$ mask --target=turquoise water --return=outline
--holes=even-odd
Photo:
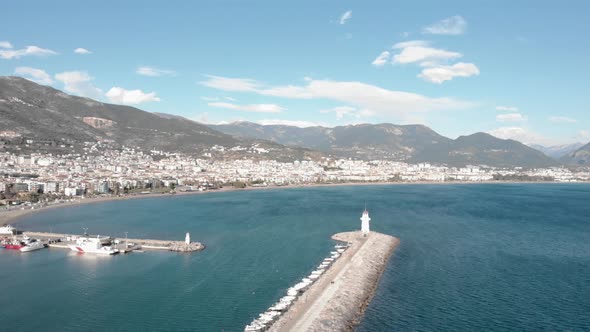
[[[149,252],[107,257],[74,254],[62,249],[52,249],[26,254],[8,250],[0,251],[0,283],[4,286],[0,298],[0,325],[2,330],[93,331],[106,330],[135,331],[237,331],[280,297],[287,288],[314,268],[331,249],[330,234],[358,228],[360,213],[366,200],[371,213],[373,229],[399,237],[402,242],[387,268],[359,331],[415,330],[420,331],[448,330],[457,331],[491,330],[536,331],[541,330],[582,331],[590,328],[590,185],[502,185],[410,185],[280,189],[108,202],[48,211],[26,217],[18,224],[23,229],[78,233],[85,227],[96,233],[140,238],[183,239],[185,231],[208,246],[206,250],[195,254]]]

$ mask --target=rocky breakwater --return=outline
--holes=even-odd
[[[365,237],[359,232],[336,233],[332,238],[338,241],[349,243],[350,247],[337,262],[308,289],[304,296],[300,297],[278,321],[271,326],[270,331],[352,331],[360,321],[365,310],[372,298],[385,267],[392,253],[399,243],[398,239],[391,236],[373,232]]]
[[[183,242],[174,242],[169,246],[169,250],[171,251],[182,252],[191,252],[203,250],[205,247],[202,243],[196,242],[192,242],[189,244],[187,244]]]

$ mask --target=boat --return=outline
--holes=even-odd
[[[47,246],[45,244],[38,240],[33,240],[23,247],[20,248],[19,251],[24,252],[36,251],[37,250],[43,249]]]
[[[19,241],[13,241],[4,245],[4,248],[7,249],[18,250],[25,246],[26,245]]]
[[[94,238],[88,238],[79,238],[76,242],[76,244],[68,245],[71,250],[80,253],[89,253],[105,255],[113,255],[119,253],[119,250],[111,247],[112,246],[107,246],[103,245],[100,237]]]
[[[3,245],[4,248],[7,249],[18,250],[26,245],[24,242],[18,240],[14,234],[11,241],[8,241],[8,239],[4,240]]]
[[[0,235],[12,235],[16,233],[16,228],[10,225],[5,225],[0,227]]]

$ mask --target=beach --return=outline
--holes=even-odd
[[[388,235],[372,232],[365,238],[360,231],[335,234],[332,238],[338,241],[351,243],[351,245],[324,275],[308,289],[269,330],[274,332],[285,331],[352,331],[359,322],[377,287],[380,278],[391,255],[399,243],[398,239]]]

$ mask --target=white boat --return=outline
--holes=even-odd
[[[76,244],[71,245],[67,246],[73,251],[81,253],[89,253],[107,255],[113,255],[118,253],[120,251],[117,249],[115,249],[109,246],[104,246],[101,241],[102,239],[99,237],[95,238],[79,238],[76,242]]]
[[[38,240],[34,240],[29,242],[27,242],[29,243],[25,246],[19,249],[19,251],[24,252],[36,251],[37,250],[43,249],[46,247],[45,244]]]
[[[16,228],[10,225],[5,225],[0,227],[0,235],[12,235],[16,232]]]

